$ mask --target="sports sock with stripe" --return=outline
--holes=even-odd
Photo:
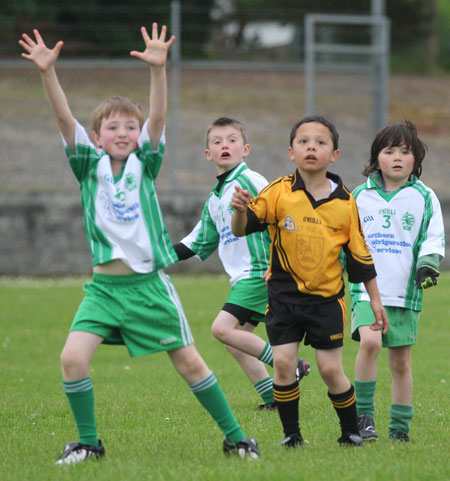
[[[98,447],[98,439],[95,419],[94,404],[94,395],[91,377],[88,377],[72,382],[63,381],[63,388],[66,394],[74,416],[76,423],[80,440],[80,443]]]
[[[258,357],[258,361],[259,360],[272,367],[273,367],[273,359],[272,350],[271,346],[269,342],[267,342],[262,352]]]
[[[242,441],[245,437],[245,435],[237,421],[232,411],[214,374],[211,371],[205,378],[195,383],[188,385],[201,404],[206,409],[216,422],[226,437],[231,441],[235,443]]]
[[[357,423],[355,394],[353,385],[351,385],[350,389],[344,393],[336,394],[327,392],[332,404],[335,409],[340,421],[341,429],[343,433],[348,433],[359,434]]]
[[[275,384],[273,386],[274,398],[277,403],[278,411],[283,428],[284,434],[288,436],[293,434],[300,433],[299,422],[299,401],[300,395],[299,384],[296,380],[293,384],[284,386]]]
[[[272,402],[274,397],[273,392],[273,380],[271,377],[267,377],[267,378],[260,381],[253,385],[258,393],[261,397],[263,401],[263,402],[267,404]]]

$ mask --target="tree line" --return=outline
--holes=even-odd
[[[36,27],[44,31],[49,43],[62,39],[65,43],[64,57],[125,57],[128,51],[139,47],[141,40],[139,30],[140,25],[148,25],[153,21],[170,25],[170,0],[131,0],[127,2],[120,0],[79,0],[73,3],[62,0],[0,0],[1,23],[0,36],[0,58],[18,56],[17,38],[24,32],[29,32]],[[246,40],[243,34],[246,26],[254,22],[276,21],[282,25],[296,24],[301,32],[305,14],[316,12],[327,13],[370,14],[371,0],[316,0],[312,2],[305,0],[277,0],[275,8],[273,0],[181,0],[182,50],[183,58],[214,58],[214,45],[211,39],[228,37],[224,43],[233,52],[246,47]],[[449,11],[438,11],[440,5],[446,3],[436,0],[385,0],[386,14],[391,19],[391,49],[394,56],[404,54],[415,62],[420,62],[426,68],[438,65],[450,69],[450,40]],[[232,25],[232,29],[224,27]]]

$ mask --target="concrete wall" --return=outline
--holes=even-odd
[[[17,276],[40,276],[45,275],[58,276],[89,275],[91,271],[91,258],[84,232],[81,206],[78,194],[56,193],[4,193],[0,194],[0,275]],[[191,230],[198,219],[204,204],[204,198],[194,194],[174,197],[167,192],[159,192],[158,195],[170,236],[174,244]],[[221,267],[216,254],[203,263],[195,258],[179,263],[170,268],[170,272],[221,272]],[[450,200],[441,200],[448,240],[450,235]],[[447,255],[442,268],[450,268],[449,246],[447,248]]]
[[[89,275],[91,271],[91,259],[87,241],[84,233],[82,212],[79,194],[55,193],[0,193],[0,275],[14,276],[18,275],[27,276],[58,276]],[[204,196],[189,195],[176,199],[164,192],[158,194],[171,239],[175,243],[191,230],[200,216],[204,203]],[[169,269],[173,272],[198,272],[202,271],[217,272],[222,271],[217,256],[213,255],[205,263],[195,258],[182,262]]]

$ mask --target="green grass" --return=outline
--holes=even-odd
[[[244,431],[258,439],[262,454],[261,462],[225,458],[220,450],[223,436],[173,369],[165,353],[131,360],[124,347],[101,346],[93,359],[91,372],[94,383],[98,429],[108,451],[105,460],[69,467],[58,467],[53,464],[65,442],[76,439],[76,430],[61,385],[59,357],[72,317],[82,297],[82,279],[66,280],[38,280],[0,279],[0,364],[1,370],[0,409],[0,477],[1,481],[52,480],[165,480],[257,481],[262,480],[328,481],[333,480],[404,480],[437,481],[450,480],[449,453],[449,409],[450,363],[449,359],[450,277],[449,273],[441,275],[438,287],[427,291],[419,332],[419,344],[413,349],[414,389],[414,415],[410,445],[394,445],[386,439],[390,398],[390,378],[384,350],[380,358],[375,412],[380,441],[360,449],[340,448],[336,441],[339,435],[338,422],[314,363],[311,375],[301,383],[300,417],[303,434],[309,442],[303,449],[282,451],[279,443],[283,436],[277,412],[257,412],[258,396],[235,362],[210,333],[211,321],[224,301],[228,291],[228,280],[223,277],[174,277],[200,351],[217,376]],[[344,349],[344,364],[347,375],[352,379],[357,344],[347,339]],[[302,346],[299,354],[314,362],[314,351]],[[265,335],[262,325],[257,332]]]

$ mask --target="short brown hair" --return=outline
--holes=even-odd
[[[128,98],[120,96],[111,96],[102,102],[96,107],[91,116],[91,130],[98,134],[100,131],[101,124],[103,120],[118,112],[128,115],[137,119],[141,128],[145,120],[145,116],[140,106],[132,100]]]
[[[248,144],[247,135],[244,127],[242,123],[237,120],[231,118],[225,117],[221,117],[217,119],[212,123],[211,123],[207,130],[206,135],[206,147],[208,148],[209,135],[212,129],[216,127],[220,127],[231,126],[239,130],[242,136],[244,144]]]

